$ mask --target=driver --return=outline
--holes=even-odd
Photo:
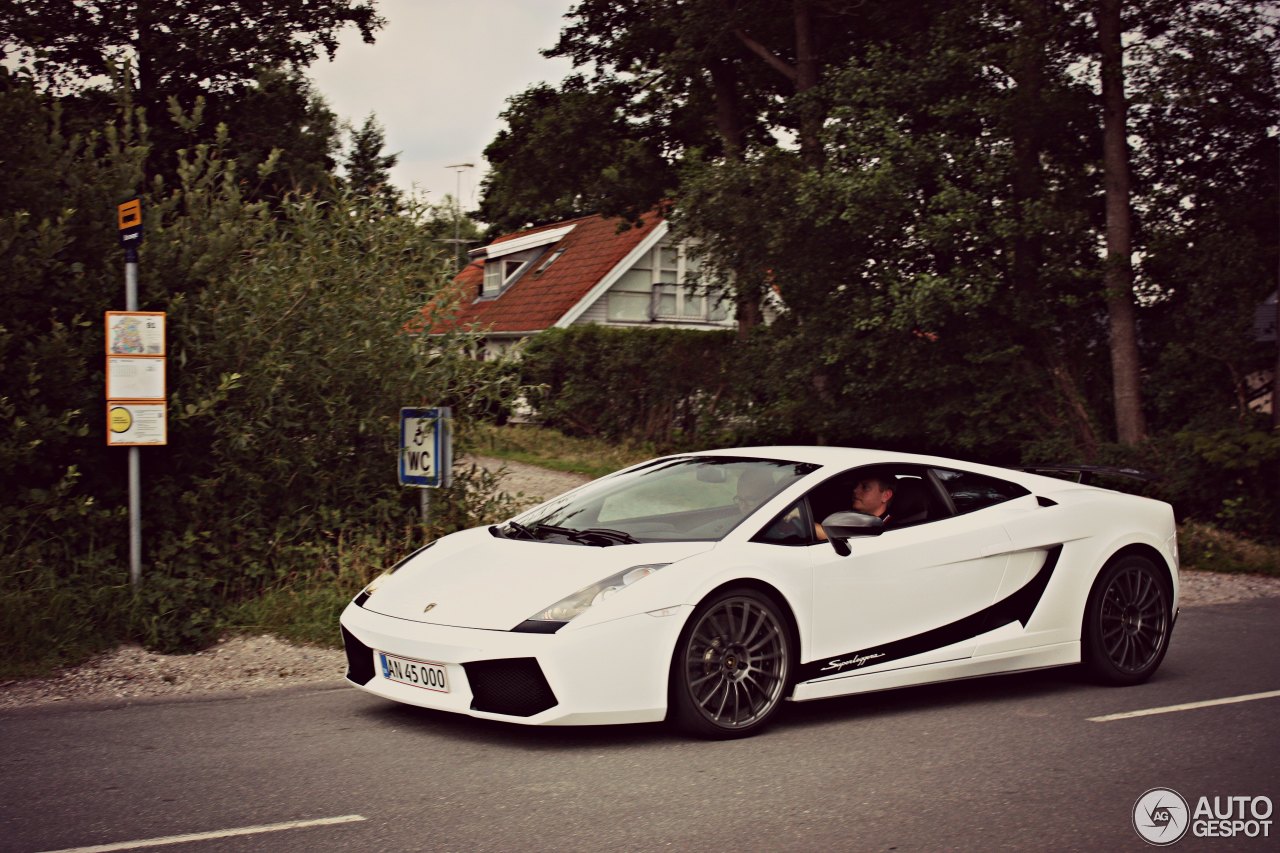
[[[879,518],[886,524],[890,523],[891,517],[888,511],[896,486],[896,476],[872,472],[861,477],[854,487],[852,498],[852,510]],[[823,540],[828,539],[820,524],[815,523],[815,533],[818,539]]]
[[[880,518],[887,523],[890,519],[888,508],[896,487],[896,477],[873,474],[860,479],[854,488],[852,510]]]

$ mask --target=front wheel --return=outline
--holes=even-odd
[[[1130,554],[1105,567],[1090,592],[1083,625],[1083,658],[1087,671],[1097,680],[1107,684],[1126,685],[1141,683],[1149,678],[1159,666],[1167,650],[1172,626],[1171,600],[1172,594],[1164,574],[1146,557]]]
[[[779,607],[768,597],[751,589],[728,590],[709,599],[697,607],[680,636],[672,662],[671,685],[671,707],[674,721],[686,731],[699,737],[721,739],[748,736],[762,730],[777,712],[784,698],[792,668],[792,646],[787,622]]]

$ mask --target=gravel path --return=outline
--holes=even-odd
[[[243,636],[224,639],[211,648],[191,655],[161,655],[134,645],[123,646],[47,678],[0,682],[0,710],[63,703],[100,702],[127,702],[147,697],[169,697],[217,693],[246,693],[287,686],[338,683],[346,669],[342,651],[290,644],[271,636]],[[1183,571],[1181,607],[1234,603],[1267,596],[1280,596],[1280,578]],[[586,476],[545,470],[519,463],[475,457],[469,460],[492,470],[505,465],[503,488],[512,494],[521,493],[520,507],[530,506],[589,480]]]
[[[502,489],[512,495],[518,495],[518,505],[521,510],[535,505],[589,481],[591,477],[581,474],[554,471],[523,463],[486,457],[472,456],[461,460],[462,464],[473,464],[490,471],[506,468],[502,480]]]

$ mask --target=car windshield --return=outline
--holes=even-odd
[[[593,545],[721,539],[768,500],[819,466],[811,464],[769,459],[706,456],[661,460],[600,482],[597,486],[550,501],[497,529],[506,538],[522,538]]]

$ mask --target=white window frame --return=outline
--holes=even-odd
[[[712,317],[718,303],[725,298],[723,288],[690,284],[688,244],[682,242],[674,245],[664,242],[654,247],[651,260],[652,284],[650,318],[656,322],[726,323],[731,315],[726,310],[726,316],[721,318]],[[675,272],[675,282],[663,282],[662,251],[674,247],[677,252]],[[674,288],[674,312],[661,311],[662,297],[668,294],[667,287]],[[701,310],[695,314],[684,314],[686,298],[701,300]]]
[[[542,253],[532,249],[532,256],[521,259],[502,255],[496,258],[486,258],[480,298],[495,298],[520,277],[536,262],[542,258]]]

